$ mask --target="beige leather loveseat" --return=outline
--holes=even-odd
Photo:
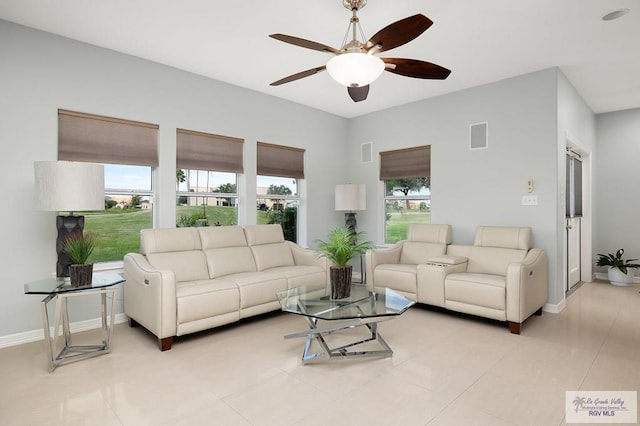
[[[149,229],[141,231],[141,254],[131,253],[124,257],[124,308],[131,325],[140,324],[157,336],[161,350],[170,350],[174,336],[180,336],[234,322],[244,318],[279,309],[276,293],[302,285],[328,283],[328,260],[319,257],[312,251],[285,240],[280,225],[255,225],[246,227],[232,226],[195,228]]]
[[[521,323],[534,313],[541,314],[543,306],[547,299],[547,256],[544,250],[531,247],[532,233],[529,227],[499,227],[479,226],[476,231],[474,245],[446,245],[446,255],[432,256],[415,266],[416,283],[414,300],[426,304],[437,306],[451,310],[507,322],[512,333],[520,334]],[[398,288],[399,283],[408,283],[401,270],[403,266],[380,263],[384,250],[373,250],[366,256],[373,264],[368,276],[373,278],[373,285],[390,286],[412,297],[411,291],[406,291],[406,287]],[[444,225],[413,225],[413,227],[440,229]],[[405,247],[407,241],[396,245],[392,250],[398,246]],[[419,234],[426,235],[429,231],[421,230]],[[415,231],[410,229],[409,238]]]

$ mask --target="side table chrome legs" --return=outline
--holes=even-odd
[[[90,357],[110,352],[110,343],[114,321],[115,307],[115,295],[116,289],[111,288],[103,290],[49,294],[41,303],[41,309],[49,373],[51,372],[60,364],[71,361]],[[101,303],[102,343],[90,345],[72,345],[67,304],[68,298],[82,296],[95,295],[100,293]],[[51,332],[47,304],[55,298],[55,306],[53,336]],[[64,342],[59,350],[59,340],[63,336]],[[107,297],[111,298],[109,307],[107,303]],[[60,336],[60,329],[62,325],[62,336]]]

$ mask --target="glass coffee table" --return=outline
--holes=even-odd
[[[41,309],[49,372],[53,371],[57,366],[63,363],[107,353],[109,352],[115,312],[115,285],[125,281],[120,274],[112,273],[94,273],[91,285],[80,287],[72,287],[67,279],[54,277],[24,284],[24,294],[47,295],[41,302]],[[100,294],[101,302],[102,342],[91,345],[72,345],[67,302],[70,297],[84,296],[90,294]],[[55,300],[54,325],[52,334],[47,305],[51,300]],[[60,335],[60,327],[62,327],[62,334],[64,341],[61,346],[58,342]],[[107,305],[107,296],[111,297],[110,306]]]
[[[302,359],[303,365],[324,356],[330,358],[389,357],[394,353],[376,329],[379,322],[396,318],[416,303],[389,288],[379,287],[370,287],[360,284],[352,284],[350,297],[343,299],[330,299],[330,286],[321,285],[300,287],[281,292],[277,294],[282,310],[303,316],[307,319],[311,329],[286,335],[284,339],[306,337]],[[363,326],[367,327],[370,332],[348,342],[342,341],[337,347],[331,347],[328,341],[328,335]],[[322,350],[315,352],[310,351],[314,338]],[[319,326],[319,320],[328,321],[327,325]],[[378,349],[368,349],[376,342]]]

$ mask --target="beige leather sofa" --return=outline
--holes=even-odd
[[[475,240],[473,246],[459,245],[446,245],[446,254],[431,257],[416,266],[416,293],[415,300],[421,303],[437,306],[450,310],[507,322],[512,333],[519,334],[522,322],[535,313],[540,315],[547,298],[547,256],[544,250],[531,248],[532,232],[528,227],[499,227],[479,226],[476,231]],[[373,279],[373,285],[393,286],[394,279],[399,283],[408,282],[401,272],[391,274],[392,266],[372,264],[374,269],[369,274]],[[372,253],[369,258],[376,259],[380,255]],[[419,225],[425,227],[443,225]],[[410,298],[412,292],[405,292]]]
[[[234,322],[243,318],[280,309],[275,293],[303,285],[329,283],[329,262],[312,251],[285,240],[280,225],[255,225],[244,227],[235,226],[163,229],[148,229],[141,231],[141,254],[131,253],[124,256],[124,308],[132,326],[140,324],[157,336],[161,350],[170,350],[174,336],[180,336]]]

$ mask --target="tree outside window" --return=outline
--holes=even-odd
[[[179,169],[176,173],[176,183],[178,187],[176,209],[176,227],[237,225],[237,175],[233,173],[202,170]]]
[[[385,243],[394,243],[407,238],[408,223],[430,223],[431,212],[430,209],[430,177],[424,177],[393,179],[384,181],[385,187]]]
[[[272,224],[281,224],[285,239],[293,242],[297,242],[297,220],[298,204],[299,198],[297,192],[297,180],[284,177],[258,176],[257,215],[257,223]]]

